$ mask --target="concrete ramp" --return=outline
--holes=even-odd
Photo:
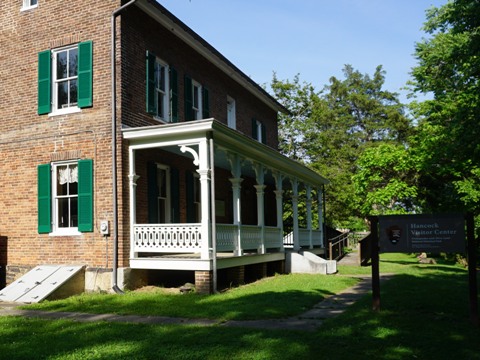
[[[70,266],[61,265],[43,265],[36,267],[14,282],[0,291],[0,301],[4,301],[24,303],[35,303],[39,302],[60,289],[64,285],[76,275],[80,273],[77,281],[66,289],[63,289],[64,296],[57,297],[66,297],[75,293],[83,291],[84,287],[84,275],[79,271],[83,269],[83,266],[74,265]]]
[[[286,257],[286,271],[289,273],[300,273],[323,274],[333,274],[337,272],[337,262],[334,260],[326,260],[308,251],[305,251],[301,253],[291,252],[287,252]]]

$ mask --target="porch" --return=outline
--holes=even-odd
[[[322,186],[328,181],[302,165],[283,156],[273,149],[238,132],[213,119],[122,130],[123,138],[128,141],[129,157],[130,221],[130,267],[137,269],[210,271],[217,269],[285,260],[285,250],[311,249],[321,253],[324,249],[323,232]],[[152,198],[150,190],[145,191],[147,173],[143,170],[148,161],[153,159],[159,168],[171,171],[172,178],[170,186],[179,186],[178,196],[159,196],[156,205],[145,205],[146,197]],[[292,212],[291,232],[284,237],[283,208],[285,201],[290,201]],[[189,172],[196,176],[196,187],[189,191]],[[299,222],[300,201],[304,203],[302,217],[306,220],[302,229]],[[169,173],[164,172],[162,183],[157,186],[167,188]],[[173,164],[182,166],[173,171]],[[317,208],[314,214],[313,206],[314,202]],[[182,182],[183,172],[186,180]]]

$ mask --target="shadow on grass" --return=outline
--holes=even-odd
[[[242,328],[179,326],[157,326],[110,323],[79,323],[16,318],[0,318],[0,358],[17,359],[43,358],[102,359],[112,358],[121,359],[299,359],[450,359],[480,359],[480,330],[470,326],[468,312],[468,291],[466,274],[426,269],[421,276],[407,274],[397,275],[381,285],[381,311],[377,313],[371,312],[371,297],[367,295],[341,315],[325,322],[315,334],[296,331],[247,329]],[[226,307],[240,307],[239,311],[247,311],[242,303],[263,301],[292,303],[310,297],[291,291],[278,298],[276,294],[269,293],[263,298],[256,294],[247,294],[239,299],[224,299]],[[323,296],[322,290],[316,289],[311,296]],[[194,295],[199,303],[208,298]],[[152,306],[147,301],[140,306]]]
[[[319,338],[329,345],[322,354],[327,358],[343,359],[355,352],[355,359],[405,359],[409,358],[428,359],[480,359],[480,331],[470,323],[467,274],[458,272],[453,269],[449,273],[442,268],[438,269],[429,268],[420,277],[415,274],[396,275],[393,279],[381,284],[381,312],[375,313],[371,310],[372,302],[371,296],[366,296],[350,308],[345,314],[327,321],[319,332]]]

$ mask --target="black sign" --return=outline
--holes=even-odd
[[[453,215],[403,215],[379,216],[379,236],[380,252],[397,252],[401,253],[410,252],[435,252],[458,253],[465,253],[465,220],[463,215],[459,214]]]

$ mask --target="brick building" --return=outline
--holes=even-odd
[[[86,290],[136,286],[153,281],[165,283],[175,279],[194,281],[199,291],[211,291],[217,280],[242,282],[246,278],[283,270],[285,258],[282,216],[285,189],[290,191],[294,218],[290,244],[296,250],[307,248],[321,252],[323,244],[321,205],[318,224],[312,224],[312,201],[321,202],[321,189],[326,180],[305,167],[280,155],[277,150],[277,113],[285,110],[273,98],[209,44],[154,0],[70,1],[67,7],[61,0],[5,0],[0,3],[0,120],[3,126],[0,136],[0,276],[8,284],[38,264],[77,264],[85,266]],[[299,189],[305,189],[307,227],[301,230],[298,223]]]

